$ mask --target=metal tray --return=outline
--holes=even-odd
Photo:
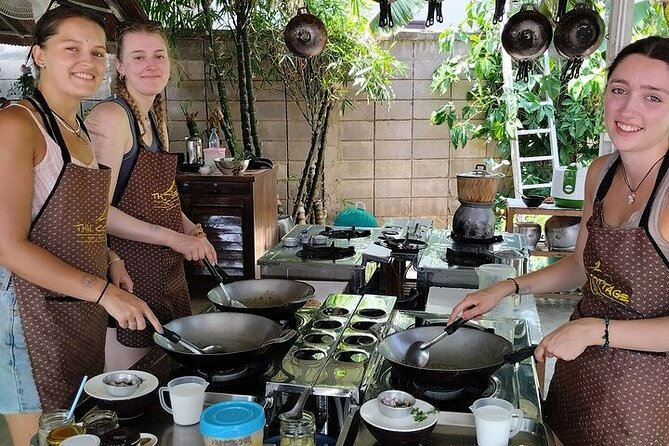
[[[440,412],[439,420],[435,429],[428,437],[421,442],[419,446],[477,446],[473,414],[450,412]],[[532,419],[525,418],[522,423],[520,432],[510,440],[509,446],[555,446],[552,431],[540,421]],[[336,446],[376,446],[381,445],[368,431],[357,410],[350,413],[346,420]]]

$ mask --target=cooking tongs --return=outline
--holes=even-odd
[[[234,279],[226,273],[224,269],[217,264],[213,264],[205,257],[203,260],[207,268],[210,273],[219,283],[226,284],[230,283],[234,281]]]

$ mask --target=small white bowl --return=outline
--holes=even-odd
[[[213,166],[207,165],[206,165],[199,168],[199,173],[202,175],[211,175],[213,172]]]
[[[107,392],[112,396],[122,397],[132,395],[138,388],[142,381],[137,375],[125,372],[120,372],[116,373],[110,373],[103,378],[103,383]]]
[[[283,245],[286,247],[294,247],[298,246],[299,242],[298,238],[294,237],[284,237],[283,240]]]
[[[380,393],[377,398],[378,406],[381,413],[387,417],[396,418],[405,417],[409,416],[416,403],[416,398],[407,392],[396,390],[387,390]]]

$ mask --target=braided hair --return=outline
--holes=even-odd
[[[118,27],[116,36],[117,46],[117,57],[120,61],[124,46],[124,39],[127,34],[138,33],[158,34],[163,38],[168,48],[168,39],[162,26],[159,22],[151,21],[144,21],[140,22],[122,22]],[[167,148],[169,143],[166,130],[167,126],[167,113],[163,94],[159,93],[155,97],[151,108],[157,120],[158,138],[163,148]],[[140,132],[140,139],[141,141],[149,129],[145,128],[143,119],[135,102],[127,88],[126,79],[117,72],[116,85],[115,92],[127,102],[138,124]]]

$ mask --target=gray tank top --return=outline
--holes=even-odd
[[[157,126],[155,117],[152,111],[149,114],[151,125],[151,131],[153,136],[151,146],[146,146],[140,139],[139,125],[129,105],[125,99],[115,94],[112,98],[107,99],[107,101],[114,102],[123,107],[127,113],[132,134],[133,142],[131,149],[123,156],[115,189],[111,205],[115,206],[119,203],[127,185],[135,162],[139,153],[140,145],[152,152],[159,152],[162,148],[158,136]]]

